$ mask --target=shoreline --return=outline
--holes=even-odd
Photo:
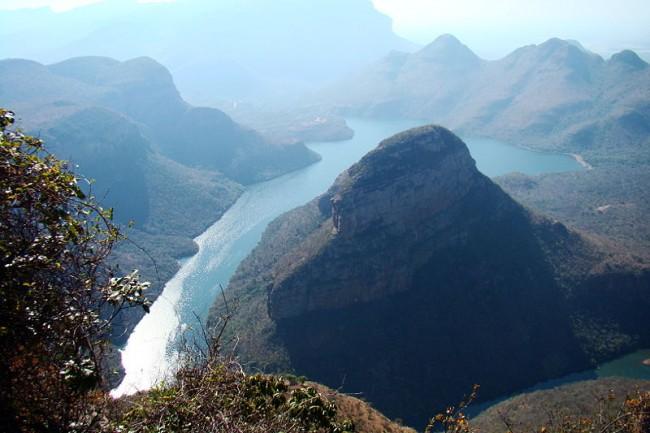
[[[592,170],[593,166],[587,162],[584,158],[584,157],[579,154],[575,153],[569,153],[569,155],[573,157],[577,163],[587,170]]]
[[[559,150],[545,149],[540,149],[519,143],[513,144],[512,142],[479,134],[472,137],[463,135],[459,132],[451,130],[463,140],[473,138],[491,140],[495,141],[518,148],[533,152],[545,154],[558,154],[572,157],[580,166],[586,170],[592,170],[595,168],[588,162],[587,162],[583,156],[577,153],[563,152]]]

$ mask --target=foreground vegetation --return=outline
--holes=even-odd
[[[614,378],[603,378],[567,384],[550,389],[534,391],[515,396],[490,407],[477,416],[472,418],[472,424],[475,429],[486,432],[510,431],[514,433],[525,432],[538,432],[544,428],[549,432],[574,432],[625,431],[642,431],[647,430],[649,402],[650,382],[632,379]]]
[[[148,284],[140,283],[137,272],[118,276],[106,264],[106,260],[121,235],[112,222],[112,211],[103,209],[82,191],[74,174],[68,171],[66,165],[44,151],[40,140],[9,129],[14,120],[13,113],[2,110],[0,116],[1,147],[0,170],[0,267],[4,274],[0,281],[0,389],[0,417],[7,430],[63,431],[83,414],[88,392],[102,385],[101,362],[112,319],[125,308],[138,305],[147,310],[148,304],[142,293]]]

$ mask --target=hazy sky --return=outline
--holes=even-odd
[[[480,55],[486,58],[501,57],[517,47],[532,43],[539,43],[551,37],[579,40],[584,46],[605,56],[624,48],[632,48],[646,58],[650,58],[650,1],[645,0],[421,0],[373,0],[376,8],[393,18],[395,31],[402,36],[424,45],[443,33],[454,34]],[[0,0],[0,8],[7,9],[26,7],[50,6],[57,11],[64,11],[76,7],[107,0]],[[137,0],[142,3],[171,0]]]
[[[587,48],[606,55],[624,48],[631,48],[650,56],[650,1],[646,0],[434,0],[373,0],[375,7],[393,18],[395,32],[418,43],[426,43],[440,33],[452,33],[480,55],[489,58],[499,57],[522,45],[541,42],[552,37],[578,40]]]

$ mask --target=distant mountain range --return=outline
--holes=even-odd
[[[231,332],[237,336],[238,348],[245,364],[276,371],[290,370],[344,391],[361,393],[388,416],[403,418],[412,425],[421,425],[433,411],[457,400],[477,382],[482,386],[481,397],[490,400],[545,380],[585,369],[597,362],[650,343],[647,320],[650,309],[650,265],[627,255],[608,243],[581,234],[524,208],[478,171],[463,141],[442,127],[430,126],[407,131],[388,139],[339,176],[327,193],[271,222],[256,250],[240,265],[226,293],[239,304]],[[219,301],[211,313],[213,320],[224,312]]]
[[[394,51],[379,62],[327,89],[322,94],[322,100],[328,101],[340,113],[378,117],[400,117],[424,119],[447,126],[466,136],[483,136],[537,149],[581,153],[593,164],[618,163],[648,163],[650,159],[650,66],[632,51],[623,51],[606,60],[582,47],[578,42],[552,39],[542,44],[522,47],[500,60],[488,61],[481,59],[452,35],[443,35],[427,46],[412,54]]]
[[[76,56],[101,55],[123,60],[141,56],[153,57],[170,68],[184,97],[195,103],[211,105],[221,100],[247,100],[285,103],[307,90],[315,89],[379,58],[392,49],[413,50],[415,45],[398,37],[392,32],[390,19],[375,10],[370,0],[278,0],[270,2],[265,0],[216,1],[186,0],[168,3],[141,4],[131,0],[112,0],[62,13],[55,13],[46,8],[14,11],[0,11],[0,36],[3,41],[1,56],[34,59],[48,64]]]
[[[123,224],[133,219],[137,226],[130,236],[157,258],[157,270],[142,251],[128,244],[120,248],[116,261],[126,268],[140,268],[155,284],[149,296],[155,298],[162,285],[178,268],[176,258],[196,252],[191,240],[221,216],[243,191],[243,185],[268,179],[317,161],[319,156],[298,142],[280,144],[271,142],[254,131],[239,125],[218,109],[192,107],[181,98],[168,71],[150,58],[138,58],[123,62],[101,57],[86,57],[73,59],[47,66],[28,60],[0,60],[0,102],[17,113],[20,127],[44,139],[50,152],[77,165],[74,171],[96,181],[91,189],[105,207],[114,207],[117,221]],[[135,323],[137,316],[128,321]]]

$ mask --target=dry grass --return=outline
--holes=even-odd
[[[353,421],[357,432],[366,433],[416,433],[416,430],[403,426],[396,422],[392,421],[376,410],[368,403],[358,398],[348,395],[340,393],[320,384],[309,382],[308,385],[316,389],[334,403],[338,409],[338,417],[341,419],[349,419]]]

